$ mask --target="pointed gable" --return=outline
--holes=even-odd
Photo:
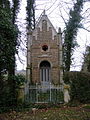
[[[35,31],[34,29],[33,35],[39,34],[37,33],[40,31],[47,31],[47,32],[51,30],[52,38],[53,41],[54,39],[54,38],[57,34],[56,30],[55,29],[50,21],[45,13],[45,11],[40,17],[37,23],[36,24]]]

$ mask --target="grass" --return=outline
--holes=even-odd
[[[89,109],[90,111],[90,105],[85,104],[83,107],[84,108]]]
[[[63,106],[59,108],[55,108],[51,107],[53,108],[36,109],[35,111],[31,111],[30,109],[30,111],[22,112],[18,112],[14,111],[7,113],[0,114],[0,120],[90,120],[90,111],[89,107],[88,110],[86,106],[85,109],[83,104],[82,106],[74,107]],[[86,105],[89,106],[90,106],[90,105]]]

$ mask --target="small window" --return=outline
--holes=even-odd
[[[42,48],[42,50],[47,51],[48,50],[48,46],[47,45],[43,45]]]
[[[43,20],[42,23],[45,24],[48,22],[45,20]]]

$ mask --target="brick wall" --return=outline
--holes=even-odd
[[[48,61],[50,63],[51,67],[51,82],[55,84],[59,84],[60,82],[59,83],[60,79],[60,71],[59,73],[60,69],[59,60],[60,60],[59,55],[59,48],[58,41],[59,43],[58,36],[59,35],[54,35],[54,39],[53,36],[53,29],[52,25],[47,31],[47,23],[46,19],[45,22],[43,19],[42,24],[42,29],[39,28],[41,27],[39,27],[35,29],[36,33],[36,35],[34,34],[33,36],[31,48],[31,55],[32,71],[32,80],[34,83],[38,82],[39,84],[40,80],[40,63],[43,61]],[[43,45],[47,45],[48,46],[48,50],[44,51],[43,49],[42,51],[42,47]]]

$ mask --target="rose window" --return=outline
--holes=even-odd
[[[47,45],[43,45],[42,48],[42,50],[47,51],[48,50],[48,46]]]

